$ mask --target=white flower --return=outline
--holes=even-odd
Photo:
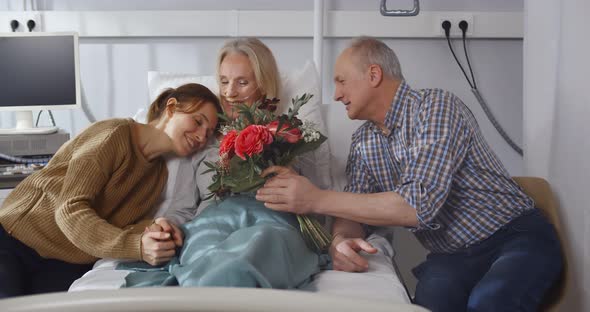
[[[310,121],[304,121],[303,125],[301,125],[300,130],[301,128],[303,138],[306,143],[312,142],[317,140],[320,139],[320,134],[316,127],[315,123],[314,123]]]
[[[229,125],[225,125],[220,128],[220,132],[224,135],[228,135],[226,134],[228,133],[232,130],[233,130],[235,129],[231,126]]]

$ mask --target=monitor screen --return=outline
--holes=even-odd
[[[62,34],[36,33],[30,34],[22,33],[0,35],[0,110],[16,110],[72,108],[79,105],[78,65],[77,34]]]

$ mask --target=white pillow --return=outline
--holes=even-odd
[[[281,103],[279,112],[283,113],[287,111],[291,104],[291,99],[296,96],[300,96],[305,93],[310,93],[314,95],[299,111],[299,118],[304,121],[310,121],[314,123],[319,131],[329,138],[326,125],[321,112],[321,98],[319,94],[319,88],[320,84],[319,77],[313,62],[308,61],[300,70],[297,70],[281,75],[282,88],[280,94]],[[331,154],[328,142],[324,142],[320,147],[313,151],[303,155],[298,158],[298,167],[301,174],[308,178],[317,186],[323,189],[333,189],[333,184],[330,167],[331,161]]]
[[[309,61],[300,69],[281,74],[281,78],[282,86],[280,94],[280,105],[278,111],[279,113],[286,112],[291,103],[291,99],[304,93],[310,93],[315,96],[305,105],[301,109],[299,113],[299,118],[303,120],[308,120],[315,123],[319,131],[328,136],[325,123],[322,117],[320,107],[321,103],[321,99],[319,95],[319,78],[313,62]],[[148,86],[150,103],[154,101],[161,92],[168,88],[174,88],[187,83],[198,83],[207,87],[217,95],[219,90],[215,76],[201,76],[194,74],[150,71],[148,74]],[[330,174],[330,154],[329,144],[326,142],[314,151],[306,154],[301,157],[299,161],[301,174],[307,177],[319,187],[325,189],[332,189],[332,180]]]
[[[218,85],[215,76],[199,76],[192,74],[168,72],[148,71],[148,81],[149,103],[146,107],[139,109],[133,117],[134,120],[142,122],[147,122],[147,115],[148,107],[157,97],[160,94],[165,90],[169,88],[175,88],[188,83],[198,83],[210,89],[214,94],[218,94]]]
[[[152,103],[157,97],[160,94],[165,90],[169,88],[175,88],[188,83],[198,83],[210,89],[213,93],[218,94],[218,85],[215,76],[200,76],[192,74],[180,73],[166,72],[148,71],[148,78],[149,103]]]

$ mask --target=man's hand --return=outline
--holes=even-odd
[[[300,214],[305,214],[313,212],[313,204],[321,190],[316,187],[306,178],[295,173],[292,169],[278,166],[274,166],[266,169],[262,174],[263,177],[272,174],[278,174],[269,179],[262,188],[257,191],[256,199],[265,203],[265,207],[275,210],[295,213]]]
[[[329,251],[333,261],[333,269],[338,271],[355,272],[364,272],[368,270],[368,261],[358,253],[361,251],[372,254],[378,253],[378,250],[369,243],[362,239],[358,238],[354,238],[354,239],[342,237],[341,235],[336,235],[334,238]]]
[[[292,174],[297,175],[297,172],[290,167],[280,166],[271,166],[261,172],[261,177],[265,177],[272,174],[279,175],[277,176],[282,176]]]

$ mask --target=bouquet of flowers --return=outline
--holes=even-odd
[[[206,172],[215,172],[212,183],[209,187],[212,196],[222,198],[232,193],[254,192],[264,184],[265,180],[259,174],[265,169],[273,165],[288,166],[292,164],[296,157],[319,147],[327,138],[315,129],[315,124],[308,122],[302,122],[297,116],[300,108],[312,98],[312,94],[305,94],[292,100],[292,106],[285,115],[275,116],[274,112],[277,108],[278,99],[267,99],[249,106],[242,104],[236,106],[238,117],[231,121],[225,114],[220,116],[227,124],[220,129],[224,136],[220,144],[219,153],[220,159],[215,162],[204,162],[209,168]],[[314,217],[304,215],[297,215],[303,237],[310,248],[320,251],[326,250],[331,242],[331,237]]]

